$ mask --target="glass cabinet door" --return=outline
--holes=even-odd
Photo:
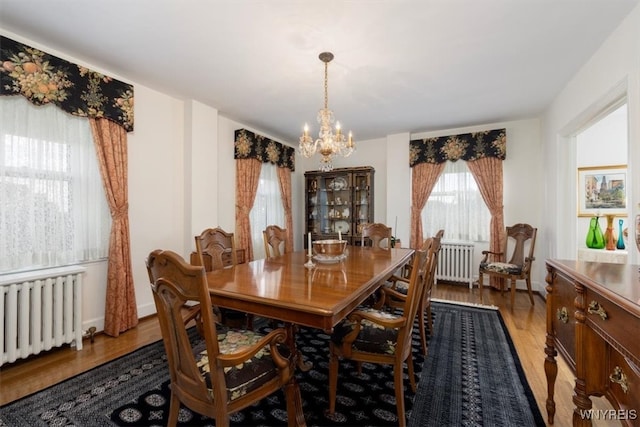
[[[337,239],[339,235],[350,244],[358,244],[360,237],[359,226],[364,223],[373,222],[373,179],[374,169],[369,167],[335,169],[329,172],[311,171],[305,172],[305,205],[306,225],[304,241],[304,247],[307,248],[308,233],[312,234],[312,240],[329,239]]]
[[[323,212],[322,233],[334,235],[334,239],[339,233],[346,238],[351,232],[352,205],[351,178],[349,174],[331,174],[321,178],[322,184],[320,192],[320,198],[321,208]]]
[[[354,216],[355,230],[354,234],[361,235],[361,225],[374,222],[373,217],[373,210],[371,192],[371,175],[368,173],[354,173]]]

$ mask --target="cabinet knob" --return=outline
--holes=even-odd
[[[558,309],[557,314],[558,321],[559,320],[564,323],[568,323],[569,319],[569,316],[568,311],[566,307],[563,307],[560,309]]]
[[[603,320],[607,320],[608,316],[606,312],[602,306],[596,301],[591,301],[591,302],[588,307],[587,312],[590,314],[595,314],[599,315],[602,319]]]
[[[612,383],[616,383],[620,385],[624,393],[627,394],[629,389],[627,377],[619,366],[615,366],[613,373],[608,377]]]

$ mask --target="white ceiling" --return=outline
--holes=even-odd
[[[287,142],[296,142],[305,121],[317,132],[316,114],[323,102],[323,63],[317,58],[320,51],[332,51],[336,58],[329,64],[329,105],[345,130],[352,130],[357,141],[403,132],[419,132],[525,118],[538,115],[637,4],[637,0],[201,0],[0,0],[0,27],[128,81],[138,83],[179,98],[193,99],[218,109],[221,114]]]

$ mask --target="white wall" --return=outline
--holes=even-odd
[[[546,192],[544,204],[550,214],[544,215],[544,231],[546,236],[542,250],[543,258],[560,258],[575,259],[576,242],[580,237],[575,235],[576,225],[576,156],[575,138],[571,137],[611,102],[626,92],[628,105],[628,199],[631,218],[640,213],[636,205],[640,200],[640,186],[636,185],[640,176],[640,107],[640,6],[637,6],[583,67],[567,84],[543,115],[542,132]],[[637,251],[629,250],[630,262],[638,263]],[[632,220],[628,234],[634,235]]]

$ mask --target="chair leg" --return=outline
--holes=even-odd
[[[425,322],[425,310],[421,303],[418,314],[419,318],[419,327],[420,335],[422,343],[422,351],[423,355],[427,355],[427,340]]]
[[[330,342],[330,350],[329,373],[329,413],[332,414],[335,412],[335,405],[337,390],[337,382],[339,363],[338,356],[334,352],[334,344]]]
[[[404,396],[403,377],[403,366],[402,362],[395,364],[394,369],[394,377],[395,391],[397,411],[398,419],[398,423],[399,427],[406,427],[405,412]]]
[[[410,351],[406,361],[408,369],[408,374],[412,391],[415,393],[417,389],[417,385],[415,379],[414,364],[412,354]]]
[[[175,427],[177,424],[181,403],[177,396],[173,393],[171,393],[170,408],[169,412],[168,427]]]
[[[482,271],[479,271],[478,283],[480,296],[480,301],[482,304],[483,300],[483,275]]]
[[[515,279],[511,279],[511,304],[512,310],[514,307],[515,300],[516,286],[516,281]]]
[[[429,336],[433,336],[433,320],[430,303],[426,309],[427,319],[429,327]]]
[[[535,305],[534,302],[534,298],[533,298],[531,282],[530,276],[527,276],[526,281],[527,286],[531,305]]]

